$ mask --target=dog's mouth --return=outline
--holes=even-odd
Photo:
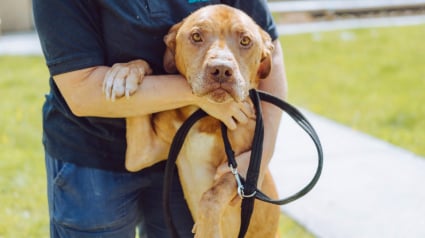
[[[229,101],[233,99],[237,101],[238,101],[234,96],[225,89],[222,87],[220,87],[207,93],[208,97],[209,100],[218,103],[224,103]]]
[[[210,101],[216,103],[225,103],[232,100],[239,102],[243,101],[247,97],[247,93],[239,87],[234,84],[226,83],[216,83],[214,84],[203,85],[203,87],[192,87],[193,93],[198,96],[202,97],[206,97]]]

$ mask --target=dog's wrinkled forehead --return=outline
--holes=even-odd
[[[216,6],[213,8],[208,7],[202,8],[193,14],[188,17],[184,22],[182,28],[184,32],[190,32],[194,30],[201,30],[204,32],[219,33],[220,35],[239,34],[248,34],[254,37],[258,35],[253,32],[258,30],[258,28],[253,20],[247,15],[243,12],[237,9],[225,6]]]

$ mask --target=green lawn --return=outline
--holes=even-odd
[[[369,29],[285,36],[281,38],[284,50],[289,84],[289,101],[322,115],[412,151],[420,155],[425,156],[425,98],[425,25],[404,27]]]
[[[47,71],[40,57],[0,57],[0,86],[1,90],[0,97],[0,183],[0,237],[47,237],[48,231],[47,218],[47,206],[45,196],[44,162],[41,141],[41,107],[44,100],[43,96],[47,90]]]

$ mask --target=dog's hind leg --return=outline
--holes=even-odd
[[[126,133],[127,145],[125,165],[128,170],[134,172],[150,166],[156,163],[166,159],[169,145],[161,140],[155,133],[152,127],[150,116],[141,116],[137,117],[131,117],[126,119]]]

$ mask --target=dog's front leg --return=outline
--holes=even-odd
[[[178,168],[180,181],[184,192],[184,195],[195,223],[193,231],[195,233],[195,237],[204,237],[213,238],[218,237],[219,221],[216,221],[210,224],[211,228],[216,234],[211,233],[207,234],[204,228],[205,223],[202,222],[202,217],[204,217],[202,206],[200,202],[203,194],[213,186],[214,178],[216,167],[202,160],[201,155],[205,158],[205,154],[193,153],[184,153],[188,151],[193,152],[192,148],[187,149],[191,145],[185,145],[177,161],[177,166]],[[214,215],[213,217],[217,218],[219,217]]]
[[[230,205],[232,200],[236,195],[236,184],[234,176],[230,173],[227,173],[217,180],[211,188],[203,194],[200,203],[200,207],[198,213],[198,218],[196,226],[196,233],[195,237],[200,238],[204,237],[225,238],[236,238],[239,230],[240,222],[240,206],[235,204]]]

